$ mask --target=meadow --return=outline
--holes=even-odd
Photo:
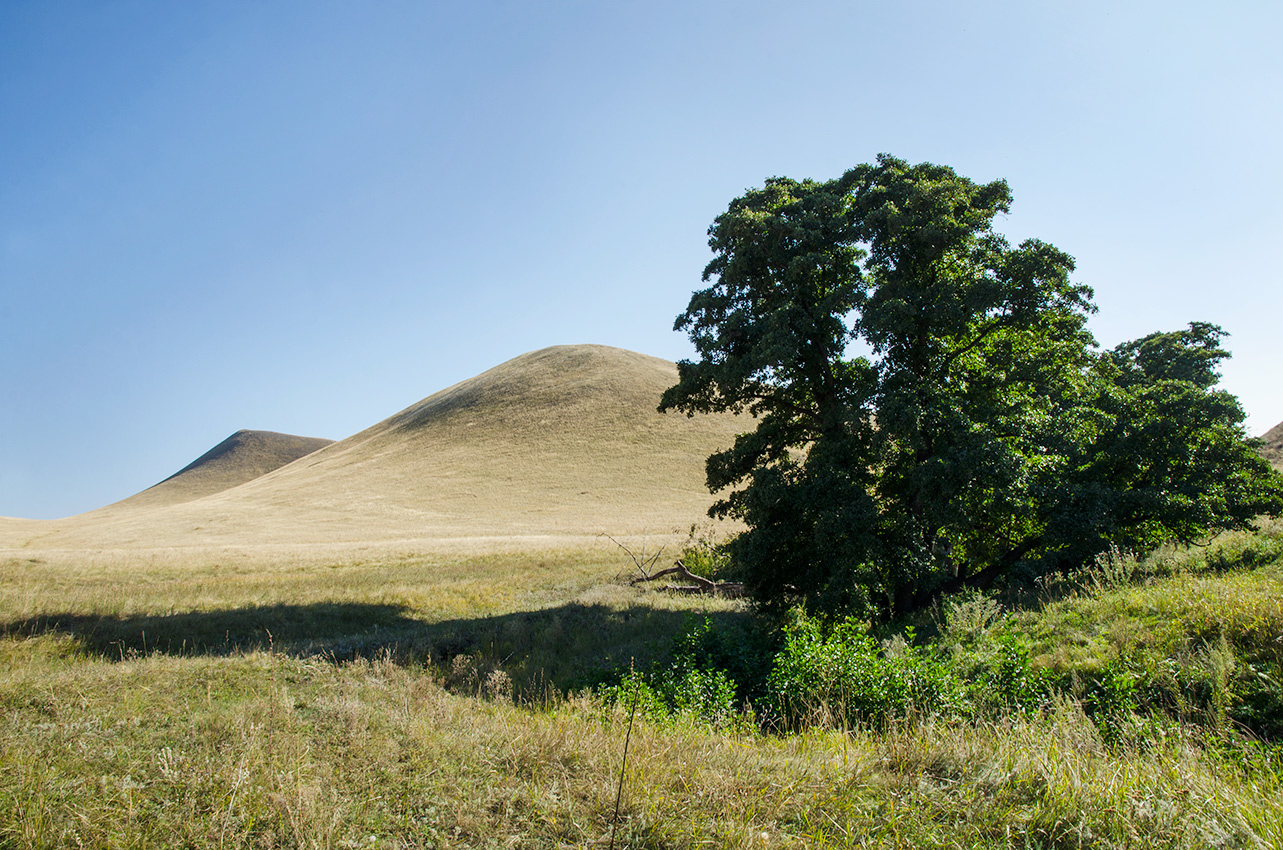
[[[596,674],[665,665],[674,637],[709,616],[716,627],[741,625],[752,615],[740,601],[706,600],[630,586],[631,558],[607,539],[562,548],[514,547],[412,554],[380,549],[336,560],[322,552],[275,559],[228,551],[205,563],[180,550],[138,554],[44,552],[4,563],[0,577],[0,847],[605,847],[666,847],[1283,847],[1283,759],[1278,748],[1234,718],[1248,678],[1277,676],[1283,648],[1283,529],[1271,525],[1254,535],[1231,535],[1204,549],[1105,559],[1083,578],[1025,589],[1024,597],[978,598],[878,632],[885,648],[903,640],[906,626],[960,669],[983,655],[987,635],[1015,629],[1030,647],[1030,666],[1068,683],[1034,710],[953,715],[909,710],[877,724],[816,723],[788,733],[767,730],[743,715],[714,724],[690,714],[638,716],[622,763],[630,708],[581,690]],[[1088,697],[1103,673],[1122,669],[1133,674],[1135,701],[1103,726]],[[622,765],[624,782],[619,819],[613,809]]]

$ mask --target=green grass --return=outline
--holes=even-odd
[[[587,701],[562,701],[532,709],[449,694],[429,672],[378,659],[339,665],[266,653],[220,658],[150,657],[117,662],[69,657],[47,636],[10,649],[8,673],[0,689],[0,847],[223,847],[587,846],[607,838],[627,717]],[[1062,705],[1046,717],[978,725],[925,722],[894,725],[883,734],[819,732],[783,738],[643,721],[634,732],[628,768],[621,847],[762,846],[980,847],[985,846],[1280,846],[1283,791],[1276,768],[1228,761],[1190,732],[1177,732],[1139,748],[1109,749],[1074,705]]]
[[[1283,740],[1283,526],[1272,523],[1256,534],[1232,533],[1201,549],[1159,551],[1141,559],[1118,557],[1099,565],[1082,588],[1037,609],[1019,613],[1012,619],[1031,639],[1036,664],[1062,677],[1091,681],[1118,670],[1137,680],[1141,700],[1178,718]]]
[[[606,847],[628,720],[626,709],[563,691],[600,670],[661,661],[703,603],[627,586],[622,552],[597,547],[553,552],[388,557],[366,561],[202,564],[103,562],[9,563],[0,573],[0,847]],[[983,653],[992,633],[1012,628],[1029,641],[1031,664],[1065,685],[1042,710],[1016,715],[894,717],[878,730],[814,728],[790,735],[766,735],[747,722],[714,728],[683,718],[640,720],[631,742],[618,847],[1283,847],[1283,759],[1232,713],[1256,665],[1276,662],[1283,628],[1279,528],[1257,534],[1225,538],[1206,550],[1163,552],[1039,590],[1018,609],[978,597],[956,603],[936,639],[961,665]],[[1152,689],[1118,735],[1087,713],[1091,683],[1124,664]],[[744,622],[745,609],[723,600],[709,611],[716,627]]]

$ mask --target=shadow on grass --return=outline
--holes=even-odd
[[[190,656],[203,655],[217,656],[262,650],[301,655],[317,655],[332,652],[352,658],[358,645],[390,634],[408,632],[420,626],[400,605],[331,602],[305,605],[287,604],[165,614],[111,615],[75,614],[50,614],[0,625],[0,633],[8,635],[65,634],[75,639],[86,652],[113,661],[153,653]]]
[[[562,692],[594,681],[636,663],[638,668],[666,657],[674,637],[707,615],[720,628],[744,628],[749,616],[746,612],[722,611],[699,614],[640,606],[619,608],[603,605],[568,604],[540,610],[431,622],[416,619],[412,610],[398,605],[342,602],[301,605],[290,604],[151,615],[52,614],[0,624],[0,636],[59,634],[72,637],[86,654],[115,662],[158,653],[176,656],[224,656],[261,650],[340,662],[386,655],[401,664],[432,665],[451,675],[473,676],[478,688],[488,671],[503,669],[519,694],[529,694],[551,687]],[[466,690],[466,680],[455,683]]]

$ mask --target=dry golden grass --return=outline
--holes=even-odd
[[[164,550],[95,552],[45,551],[28,558],[0,560],[0,633],[20,637],[55,635],[70,638],[81,653],[112,659],[158,651],[182,655],[218,655],[261,649],[344,658],[390,650],[402,657],[443,662],[466,652],[483,672],[501,664],[522,693],[553,685],[564,690],[589,671],[652,660],[697,609],[729,616],[743,607],[727,601],[705,601],[629,587],[626,580],[633,563],[613,541],[597,537],[574,546],[519,548],[520,540],[454,541],[450,548],[400,550],[373,546],[334,557],[333,550],[223,550],[213,561],[211,551]],[[623,538],[635,549],[657,545],[651,540]]]

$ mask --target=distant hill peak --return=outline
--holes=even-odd
[[[596,344],[556,345],[519,355],[480,374],[427,397],[375,426],[370,431],[408,428],[415,429],[445,417],[463,415],[508,421],[532,416],[589,414],[594,419],[622,406],[654,414],[662,392],[676,380],[675,364],[663,359],[623,349]]]
[[[334,442],[328,439],[297,436],[269,431],[243,429],[235,432],[180,470],[157,484],[111,507],[127,505],[131,507],[182,503],[219,492],[262,476]]]
[[[190,473],[215,467],[221,476],[230,473],[234,476],[247,475],[246,481],[270,471],[333,442],[329,439],[304,437],[269,431],[242,429],[235,432],[191,463],[160,483],[172,481]]]

